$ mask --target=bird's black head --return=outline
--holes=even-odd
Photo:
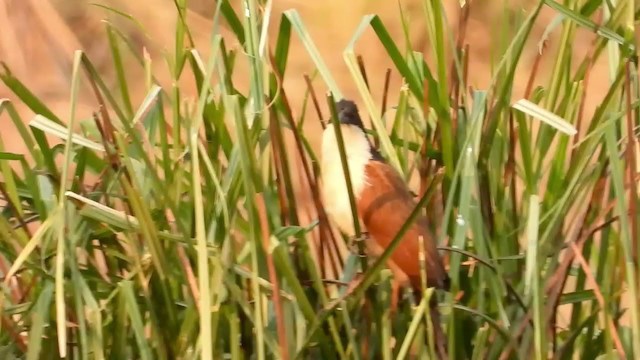
[[[366,139],[366,134],[364,126],[359,114],[357,106],[353,101],[343,99],[338,101],[336,105],[338,113],[338,118],[341,124],[350,125],[356,126],[362,130],[362,134]],[[372,159],[378,161],[383,161],[383,158],[376,148],[372,146],[367,138],[367,142],[369,142],[370,151]]]
[[[338,117],[339,121],[343,124],[354,125],[362,129],[364,129],[363,123],[359,115],[357,106],[353,101],[342,99],[337,104]]]

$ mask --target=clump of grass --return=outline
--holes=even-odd
[[[209,54],[200,54],[191,43],[188,23],[177,21],[175,51],[166,57],[175,80],[193,76],[200,91],[197,99],[185,99],[178,87],[162,88],[155,84],[148,57],[138,57],[147,75],[147,97],[135,105],[128,94],[129,79],[121,57],[129,51],[127,39],[105,24],[118,84],[110,89],[84,53],[74,54],[69,114],[55,114],[4,67],[0,79],[19,99],[38,115],[26,125],[9,100],[0,101],[0,117],[11,120],[28,149],[28,154],[6,153],[0,140],[1,195],[5,204],[0,219],[2,288],[0,350],[3,358],[134,358],[153,359],[194,358],[399,358],[427,356],[424,303],[415,308],[406,300],[392,317],[389,311],[389,273],[382,268],[391,248],[367,267],[359,284],[346,290],[361,264],[359,256],[343,252],[344,244],[331,229],[319,199],[318,157],[303,130],[303,118],[317,116],[326,121],[333,101],[324,101],[310,85],[307,97],[318,114],[307,114],[307,106],[293,110],[282,84],[285,77],[310,75],[286,72],[290,41],[301,41],[334,99],[343,97],[295,9],[276,17],[269,10],[272,2],[246,1],[242,17],[225,1],[217,2]],[[401,48],[376,15],[366,16],[343,54],[371,122],[371,133],[386,159],[407,177],[420,177],[420,212],[428,202],[430,221],[437,226],[452,281],[452,292],[440,296],[451,358],[593,358],[610,353],[633,358],[640,354],[640,321],[637,300],[637,133],[638,81],[633,30],[636,15],[630,1],[611,8],[606,1],[539,1],[518,23],[505,48],[496,46],[490,87],[468,91],[468,56],[464,32],[470,2],[463,7],[458,35],[452,36],[440,2],[425,0],[422,6],[435,66],[430,68],[421,53]],[[553,8],[562,20],[549,28],[562,33],[559,42],[539,55],[555,59],[550,79],[536,88],[538,64],[533,66],[524,99],[513,99],[513,82],[524,46],[532,40],[531,29],[543,7]],[[396,67],[390,71],[405,80],[402,89],[387,88],[381,103],[372,98],[366,74],[366,57],[358,59],[355,48],[364,31],[374,32]],[[592,63],[607,54],[611,78],[603,102],[589,119],[583,111]],[[80,82],[94,90],[96,112],[91,119],[76,118],[75,107]],[[593,31],[593,46],[583,59],[573,59],[569,50],[578,27]],[[245,94],[234,85],[235,64],[241,56],[249,62],[251,85]],[[293,190],[310,191],[317,222],[301,222],[301,205]],[[243,47],[243,52],[230,51],[217,26],[225,20]],[[270,23],[279,25],[275,45],[264,41]],[[303,181],[297,185],[292,172],[299,160]],[[176,15],[181,20],[187,1],[177,0]],[[295,147],[286,149],[283,135],[292,133]],[[388,92],[398,92],[398,104],[387,103]],[[63,143],[52,146],[45,135],[57,136]],[[98,175],[95,185],[84,179]]]

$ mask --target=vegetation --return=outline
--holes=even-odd
[[[77,51],[72,67],[70,114],[55,114],[4,67],[0,80],[38,116],[22,120],[11,101],[0,101],[0,117],[15,124],[29,151],[24,154],[6,152],[0,137],[1,194],[5,204],[0,222],[2,270],[0,358],[158,359],[267,358],[426,358],[434,350],[425,345],[427,299],[414,306],[408,293],[396,313],[389,313],[390,272],[384,269],[384,257],[370,261],[359,282],[351,282],[361,267],[360,256],[344,251],[345,242],[330,228],[318,199],[318,155],[303,129],[306,120],[318,117],[328,123],[335,99],[343,97],[295,9],[277,15],[268,11],[271,2],[248,0],[239,14],[225,1],[217,1],[209,55],[194,51],[188,24],[180,20],[175,30],[176,48],[163,59],[172,67],[174,87],[158,87],[148,59],[130,46],[129,39],[105,23],[118,84],[109,87],[84,53]],[[634,25],[638,17],[632,0],[541,1],[495,27],[506,39],[494,42],[491,86],[485,89],[469,89],[464,30],[470,2],[462,7],[459,31],[452,33],[439,1],[424,0],[422,18],[429,26],[430,59],[402,46],[404,39],[393,39],[378,16],[365,17],[343,55],[360,90],[361,114],[371,117],[371,134],[386,159],[409,179],[420,179],[417,194],[438,234],[452,279],[451,292],[438,294],[451,359],[572,358],[593,359],[604,356],[640,357],[640,316],[638,304],[638,142],[638,107],[640,103]],[[555,10],[558,17],[547,29],[562,36],[538,56],[555,59],[549,80],[539,81],[535,61],[524,99],[513,98],[513,80],[525,44],[532,44],[531,27],[543,6]],[[373,99],[367,85],[366,58],[359,58],[354,49],[363,32],[374,32],[396,67],[389,71],[405,79],[396,103]],[[281,85],[286,77],[303,77],[287,69],[290,42],[300,40],[317,67],[317,74],[331,91],[326,97],[310,86],[304,107],[293,110]],[[593,63],[606,56],[611,80],[593,117],[584,116],[585,96]],[[146,71],[147,96],[141,104],[133,104],[128,89],[133,80],[122,65],[122,55],[131,53]],[[74,111],[80,83],[89,84],[95,93],[96,113],[91,119],[78,118]],[[302,206],[294,190],[296,167],[302,175],[302,189],[313,196],[314,222],[302,221]],[[573,59],[570,50],[578,28],[591,31],[594,41],[584,58]],[[251,84],[245,93],[234,82],[240,60],[249,64]],[[183,97],[178,79],[193,77],[200,91],[197,100]],[[219,31],[224,22],[243,46],[243,51],[231,51]],[[268,24],[277,24],[278,38],[274,45],[263,41]],[[187,0],[176,0],[176,15],[182,19]],[[287,135],[294,135],[293,147],[284,145]],[[127,17],[116,9],[105,8],[112,15]],[[52,135],[63,142],[52,146]]]

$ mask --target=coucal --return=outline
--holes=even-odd
[[[386,162],[379,152],[370,142],[366,134],[357,107],[354,102],[342,99],[337,104],[338,116],[344,143],[348,166],[360,224],[366,231],[365,243],[368,255],[378,257],[395,237],[417,204],[407,185],[398,172]],[[394,275],[392,301],[395,308],[400,286],[411,286],[418,299],[423,293],[419,258],[420,248],[420,236],[423,239],[427,280],[427,287],[449,290],[449,277],[436,246],[435,238],[429,229],[426,217],[421,214],[406,232],[387,262]],[[322,197],[325,208],[330,218],[342,232],[349,236],[355,236],[351,207],[337,142],[333,126],[328,126],[323,132],[321,169],[322,173]],[[435,344],[440,358],[446,357],[446,342],[440,326],[436,299],[433,295],[430,305],[435,333]]]

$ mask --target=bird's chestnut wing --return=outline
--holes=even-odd
[[[365,168],[367,186],[363,190],[357,202],[358,213],[370,236],[381,247],[385,249],[394,238],[417,204],[404,181],[394,168],[388,164],[381,161],[370,161]],[[435,238],[428,229],[426,219],[423,215],[419,215],[392,254],[391,259],[409,278],[414,287],[420,287],[419,236],[423,237],[426,268],[428,285],[442,288],[447,286],[448,277],[436,247]]]

